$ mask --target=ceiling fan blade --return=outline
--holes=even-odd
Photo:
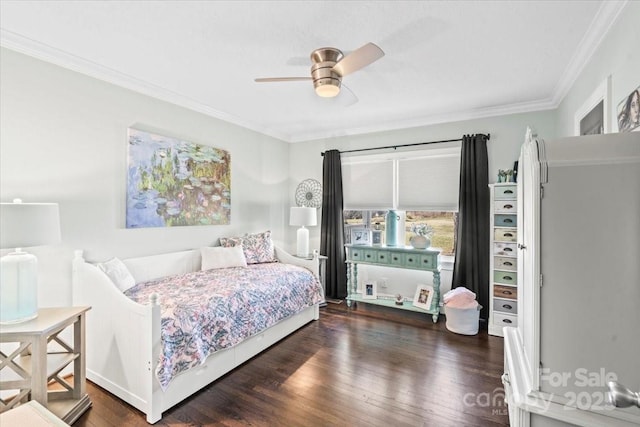
[[[335,71],[343,77],[358,70],[367,66],[376,61],[385,55],[381,48],[373,43],[368,43],[363,46],[355,50],[346,56],[344,58],[334,65],[333,70]]]
[[[358,102],[359,100],[358,98],[352,90],[344,84],[341,85],[342,92],[339,96],[340,100],[340,104],[345,107],[352,105]]]
[[[310,77],[273,77],[271,78],[257,78],[253,80],[256,82],[278,82],[297,81],[308,81],[313,79]]]

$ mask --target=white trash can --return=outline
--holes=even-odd
[[[478,304],[476,308],[469,308],[463,309],[448,307],[445,303],[446,328],[450,331],[458,334],[467,335],[477,335],[479,328],[479,317],[482,306]]]

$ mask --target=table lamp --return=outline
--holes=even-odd
[[[317,221],[316,208],[306,207],[290,207],[290,226],[300,226],[297,232],[297,247],[296,256],[305,258],[309,256],[309,230],[304,226],[313,226],[317,225]]]
[[[37,282],[38,276],[37,259],[34,255],[24,252],[21,248],[47,245],[56,243],[60,241],[59,206],[55,203],[23,203],[18,198],[11,203],[0,203],[0,249],[15,248],[15,251],[8,254],[0,259],[0,324],[23,322],[37,317]]]

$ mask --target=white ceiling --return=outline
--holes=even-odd
[[[1,45],[290,142],[408,127],[516,112],[556,108],[626,2],[606,1],[236,1],[1,1],[0,6]],[[253,78],[277,76],[309,76],[310,63],[308,56],[313,49],[326,46],[337,47],[347,53],[370,41],[378,44],[387,55],[370,66],[342,79],[360,101],[347,107],[343,94],[332,100],[316,97],[311,81],[280,83],[254,83]]]

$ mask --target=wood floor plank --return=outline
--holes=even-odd
[[[400,316],[393,310],[368,310],[363,306],[353,310],[341,305],[330,305],[321,312],[321,319],[306,326],[163,414],[156,426],[390,426],[508,426],[508,418],[500,379],[503,372],[503,340],[483,332],[475,336],[460,336],[447,331],[442,320],[436,324],[430,323],[430,316]],[[147,426],[145,415],[90,382],[86,387],[94,405],[74,424],[79,427],[124,426]]]

